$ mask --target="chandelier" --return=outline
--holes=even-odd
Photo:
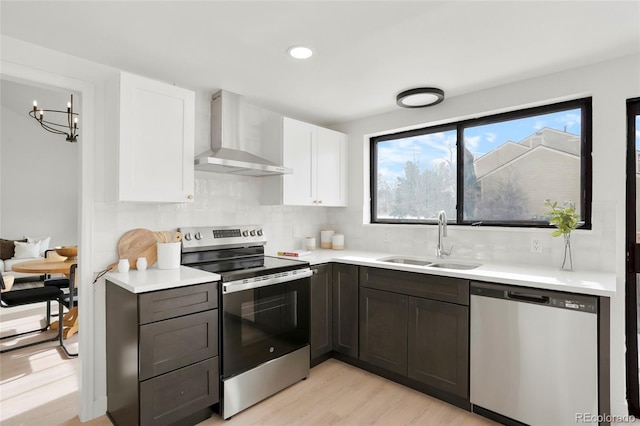
[[[70,102],[68,102],[66,111],[43,109],[42,108],[38,109],[37,103],[34,99],[33,108],[28,114],[37,121],[46,130],[52,133],[66,135],[66,141],[71,142],[77,142],[78,118],[79,114],[73,112],[73,94],[71,94]],[[67,124],[61,124],[54,122],[45,120],[44,118],[45,112],[48,116],[57,117],[61,120],[65,118],[56,114],[66,114]]]

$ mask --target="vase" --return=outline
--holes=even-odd
[[[571,233],[566,233],[568,234],[563,234],[564,240],[564,254],[563,261],[561,267],[562,270],[573,271],[573,266],[571,248]]]

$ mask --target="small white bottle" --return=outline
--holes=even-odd
[[[136,269],[140,271],[143,271],[147,269],[147,265],[148,266],[146,257],[138,257],[136,263]]]
[[[120,259],[117,267],[119,272],[123,273],[129,271],[129,267],[130,267],[128,259]]]

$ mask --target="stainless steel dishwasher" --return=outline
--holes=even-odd
[[[575,424],[582,415],[598,415],[597,297],[503,285],[472,282],[470,302],[470,399],[475,411],[483,413],[483,409],[531,425],[562,425]]]

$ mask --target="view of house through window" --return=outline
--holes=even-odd
[[[590,125],[590,100],[582,100],[456,123],[444,127],[426,128],[372,138],[372,222],[387,223],[431,223],[435,221],[440,210],[444,210],[451,222],[533,226],[548,225],[546,198],[561,204],[572,203],[588,226],[589,181],[588,160],[590,149],[587,142]]]

